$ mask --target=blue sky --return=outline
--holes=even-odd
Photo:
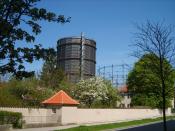
[[[124,63],[129,64],[133,64],[136,60],[131,54],[134,49],[130,46],[133,42],[134,37],[133,33],[137,31],[133,23],[141,24],[148,20],[155,22],[162,21],[167,24],[175,24],[175,0],[41,0],[37,6],[45,8],[58,14],[62,14],[71,17],[71,22],[63,25],[54,23],[41,22],[42,28],[42,32],[37,38],[35,42],[40,43],[45,47],[56,47],[57,40],[62,37],[73,36],[79,36],[82,31],[86,37],[94,39],[97,43],[97,59],[96,57],[97,64],[97,68],[100,66],[115,64],[120,64]],[[42,66],[42,62],[40,60],[39,62],[35,62],[31,65],[27,65],[27,69],[37,71],[41,70]]]

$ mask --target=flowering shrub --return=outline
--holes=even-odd
[[[94,104],[102,105],[106,104],[104,103],[111,100],[108,99],[111,99],[111,95],[110,94],[114,91],[115,91],[111,85],[109,88],[109,84],[107,84],[105,80],[99,77],[95,77],[85,80],[81,80],[77,85],[77,86],[73,92],[73,96],[77,99],[79,100],[81,105],[86,107],[86,106],[90,107],[94,106]],[[117,96],[117,90],[115,96]]]

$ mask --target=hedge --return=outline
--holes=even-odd
[[[0,125],[7,124],[12,124],[13,126],[13,128],[22,128],[22,114],[17,112],[12,112],[4,111],[0,111]]]
[[[172,111],[172,113],[175,113],[175,108],[173,108]]]

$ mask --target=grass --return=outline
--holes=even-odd
[[[81,126],[72,128],[59,130],[60,131],[97,131],[111,129],[118,128],[122,128],[131,126],[144,124],[154,122],[161,121],[162,119],[162,117],[157,117],[159,118],[147,119],[137,120],[125,122],[116,123],[106,124],[97,125],[89,126]],[[167,116],[167,120],[174,119],[175,117],[175,116]]]

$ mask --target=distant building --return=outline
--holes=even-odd
[[[120,87],[119,86],[118,90],[122,98],[121,102],[117,104],[119,105],[116,105],[121,108],[130,108],[131,106],[131,101],[132,97],[131,99],[132,95],[131,92],[128,91],[128,89],[127,85],[125,85]],[[173,100],[171,102],[172,108],[175,108],[175,98],[173,98]]]
[[[128,89],[127,85],[126,85],[119,87],[118,90],[122,98],[121,102],[118,104],[118,107],[125,108],[130,108],[131,100],[131,94],[128,90]]]
[[[61,69],[66,73],[68,80],[74,83],[78,82],[81,79],[86,79],[95,76],[96,66],[96,43],[94,40],[86,38],[82,36],[80,37],[68,37],[59,39],[57,43],[58,45],[58,64]]]

